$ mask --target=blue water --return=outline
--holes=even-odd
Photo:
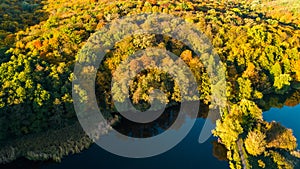
[[[269,121],[269,122],[275,120],[273,121],[279,122],[284,126],[288,128],[292,129],[294,134],[297,139],[298,145],[300,145],[300,105],[296,105],[298,106],[290,107],[286,106],[282,108],[271,108],[270,110],[263,113],[264,120]]]
[[[160,155],[153,157],[142,159],[134,159],[126,158],[114,155],[110,153],[95,145],[79,154],[67,157],[59,164],[54,163],[43,166],[42,169],[97,169],[114,169],[118,168],[129,169],[169,169],[167,168],[177,169],[229,169],[228,162],[224,161],[220,161],[212,155],[213,148],[212,143],[216,138],[210,137],[210,139],[203,144],[199,144],[198,141],[199,135],[205,120],[200,118],[196,122],[194,126],[191,131],[184,140],[172,149]]]
[[[94,144],[88,149],[78,154],[69,156],[64,158],[61,163],[46,163],[40,164],[34,168],[43,169],[113,169],[117,168],[132,169],[165,169],[169,168],[176,169],[229,169],[228,162],[224,161],[220,161],[215,157],[213,155],[213,147],[212,142],[217,139],[211,136],[209,140],[202,144],[198,142],[199,135],[205,121],[206,119],[198,118],[190,133],[176,146],[172,149],[160,155],[153,157],[141,159],[133,159],[121,157],[110,153],[106,151]],[[300,105],[294,107],[272,108],[270,110],[263,112],[264,120],[271,122],[272,120],[279,122],[284,126],[293,130],[293,132],[297,139],[299,146],[300,140]],[[188,120],[184,123],[188,123]]]

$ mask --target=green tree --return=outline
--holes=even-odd
[[[252,97],[251,92],[252,94],[252,89],[251,85],[252,85],[250,80],[246,78],[241,78],[241,77],[237,80],[239,87],[239,99],[250,99]]]
[[[290,84],[290,82],[292,79],[289,74],[281,74],[277,77],[275,77],[274,85],[273,85],[275,88],[276,92],[282,94],[286,92],[289,88]]]
[[[213,134],[218,137],[221,138],[222,142],[228,150],[231,150],[233,145],[234,145],[237,140],[239,136],[243,131],[243,129],[239,121],[234,118],[234,116],[228,115],[224,119],[216,121],[216,127],[213,131]]]

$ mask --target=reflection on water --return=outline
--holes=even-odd
[[[284,126],[288,128],[292,129],[294,134],[297,139],[298,146],[299,144],[300,146],[300,125],[299,121],[300,117],[300,104],[296,106],[285,106],[281,108],[272,108],[264,113],[263,115],[265,120],[268,121],[275,121],[280,123]]]
[[[169,151],[163,154],[153,157],[142,159],[131,159],[118,156],[112,154],[102,149],[96,145],[94,145],[89,149],[85,151],[80,154],[71,156],[64,159],[61,164],[48,164],[42,167],[42,169],[56,169],[79,168],[112,168],[149,169],[157,168],[160,169],[170,168],[177,169],[181,168],[190,169],[201,168],[220,169],[224,169],[229,168],[227,161],[219,161],[212,153],[213,147],[213,143],[216,139],[212,137],[206,142],[202,144],[198,144],[198,137],[205,120],[199,117],[191,131],[184,140],[175,147]],[[219,157],[222,152],[215,151]],[[189,123],[190,119],[186,119],[185,123]]]
[[[158,135],[162,133],[166,130],[174,123],[179,112],[179,109],[170,109],[170,108],[165,110],[159,118],[152,122],[143,124],[139,123],[133,122],[125,118],[120,118],[120,120],[118,124],[113,127],[114,129],[123,134],[130,137],[139,138],[145,138],[152,137]],[[183,125],[183,122],[179,123]]]
[[[0,167],[2,169],[24,168],[25,169],[58,169],[81,168],[130,168],[132,169],[175,168],[173,169],[182,168],[192,169],[199,168],[224,169],[229,168],[228,163],[226,160],[226,150],[223,145],[217,143],[216,138],[210,137],[210,139],[203,144],[199,144],[198,139],[201,130],[205,121],[206,120],[200,117],[207,117],[207,111],[201,111],[192,130],[182,142],[172,149],[163,154],[153,157],[142,159],[133,159],[117,156],[106,151],[94,144],[89,149],[84,151],[79,154],[69,156],[63,159],[61,163],[43,162],[31,162],[27,160],[21,159],[11,164]],[[134,137],[151,137],[159,134],[168,129],[176,119],[178,111],[175,111],[179,108],[168,108],[156,121],[146,124],[142,124],[132,123],[124,118],[123,117],[118,125],[114,126],[115,129],[124,134]],[[284,126],[293,130],[299,145],[300,131],[299,121],[300,117],[300,105],[292,107],[285,106],[282,108],[272,108],[264,113],[264,119],[268,121],[275,121],[279,122]],[[189,123],[193,119],[187,118],[180,123],[184,124]],[[204,105],[200,110],[207,110]]]
[[[206,119],[200,117],[207,117],[208,107],[203,105],[201,105],[199,114],[193,127],[189,134],[176,146],[172,149],[160,155],[148,158],[140,159],[133,159],[121,157],[110,153],[97,146],[96,144],[92,145],[89,149],[84,151],[79,154],[69,156],[63,159],[61,163],[55,163],[43,162],[37,163],[31,162],[32,164],[26,162],[18,161],[15,162],[16,164],[21,163],[25,164],[24,168],[28,167],[28,169],[49,169],[100,168],[125,168],[136,169],[171,168],[175,169],[180,168],[191,169],[200,168],[223,169],[229,168],[227,161],[219,161],[226,159],[226,153],[223,146],[217,143],[216,138],[212,137],[203,144],[199,144],[198,140],[200,133]],[[169,128],[175,121],[179,111],[179,107],[173,107],[167,109],[158,119],[150,123],[144,124],[140,124],[131,122],[125,118],[121,118],[121,120],[118,124],[114,126],[115,129],[124,134],[133,137],[151,137],[160,134]],[[179,128],[184,124],[192,123],[192,120],[187,113],[187,118],[180,122]],[[18,165],[10,165],[0,169],[9,168],[19,168]]]
[[[179,129],[185,123],[184,118],[177,118],[178,114],[180,110],[180,106],[179,105],[177,106],[173,106],[169,108],[165,109],[165,111],[155,120],[151,122],[147,123],[137,123],[129,120],[124,117],[120,117],[120,121],[117,125],[113,126],[113,128],[124,135],[136,138],[146,138],[155,136],[160,134],[167,130],[173,125],[175,121],[177,121],[177,125],[172,128]],[[198,112],[198,117],[207,117],[208,109],[208,105],[200,104],[199,113]],[[185,114],[186,117],[192,117],[187,113],[194,111],[190,109],[194,107],[193,106],[189,106],[189,104],[194,104],[191,102],[189,103],[185,103],[185,107],[182,109]],[[122,115],[118,114],[116,115],[120,116]]]

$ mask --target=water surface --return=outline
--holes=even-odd
[[[177,169],[196,169],[194,168],[203,169],[225,169],[229,168],[227,161],[221,161],[213,156],[213,146],[212,142],[217,139],[211,136],[209,140],[202,144],[199,144],[198,141],[199,135],[205,120],[199,117],[191,131],[184,140],[172,149],[160,155],[153,157],[141,159],[134,159],[126,158],[114,155],[104,150],[96,145],[92,145],[88,150],[86,150],[79,154],[70,156],[62,160],[62,163],[54,163],[45,165],[40,168],[45,169],[75,169],[80,168],[84,169],[101,168],[105,169],[109,168],[116,169],[114,168],[137,169],[164,169],[168,168]]]

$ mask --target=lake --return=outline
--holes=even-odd
[[[214,145],[220,148],[220,144],[217,143],[217,138],[212,136],[205,142],[201,144],[198,142],[199,136],[205,121],[203,118],[197,118],[193,127],[187,136],[176,146],[170,150],[164,153],[154,157],[137,159],[121,157],[110,153],[94,144],[88,149],[78,154],[68,156],[62,159],[61,163],[47,162],[34,162],[21,158],[10,164],[6,165],[0,167],[2,169],[14,169],[18,168],[27,169],[69,169],[100,168],[106,169],[107,168],[153,169],[154,168],[161,169],[169,168],[178,169],[186,168],[185,169],[205,168],[216,169],[225,169],[229,168],[227,161],[221,160],[214,156],[213,151]],[[123,121],[119,129],[121,133],[137,133],[137,135],[143,135],[143,137],[150,137],[151,135],[148,130],[142,131],[142,133],[136,132],[142,130],[127,121]],[[153,123],[153,126],[164,126],[168,123],[172,123],[175,119],[165,117],[161,117],[167,121],[165,124],[160,121]],[[192,119],[185,119],[187,120],[181,123],[190,123]],[[227,156],[223,154],[221,157],[223,159]],[[161,132],[153,134],[158,136]],[[220,149],[215,149],[216,151],[220,151]],[[160,127],[160,130],[165,130]]]
[[[205,119],[198,117],[191,131],[179,144],[172,149],[160,155],[148,158],[138,159],[134,159],[117,156],[106,151],[95,144],[94,144],[88,149],[78,154],[69,156],[64,158],[61,163],[45,162],[30,162],[23,159],[21,162],[22,168],[46,169],[93,168],[111,168],[150,169],[156,168],[160,169],[171,168],[177,169],[178,168],[193,169],[198,168],[225,169],[229,168],[227,161],[221,161],[213,155],[213,142],[216,143],[216,138],[211,136],[209,140],[202,144],[198,142],[199,135],[205,121]],[[293,130],[296,137],[300,139],[300,129],[299,125],[300,113],[300,105],[292,107],[285,106],[282,108],[273,108],[263,113],[264,119],[269,122],[273,120],[279,122],[284,126]],[[125,129],[119,128],[122,133],[134,133],[137,128],[133,125],[126,122],[121,122],[125,126],[129,126]],[[11,165],[3,168],[20,168],[15,165]],[[149,133],[144,131],[143,136],[152,136]],[[191,121],[187,120],[183,123],[188,123]],[[169,122],[173,121],[171,118]],[[162,118],[166,120],[166,117]],[[298,139],[298,144],[300,143]],[[140,135],[141,133],[136,134]]]
[[[179,169],[185,168],[186,169],[205,168],[216,169],[223,169],[229,168],[227,161],[221,161],[213,156],[213,143],[211,143],[217,139],[211,136],[209,140],[202,144],[198,142],[199,135],[205,120],[201,118],[198,118],[194,126],[190,132],[185,139],[172,149],[160,155],[148,158],[140,159],[136,159],[126,158],[114,155],[104,150],[98,146],[94,144],[88,149],[79,154],[70,156],[63,159],[62,163],[56,164],[54,163],[41,166],[41,169],[57,169],[80,168],[116,168],[145,169],[151,169],[155,168],[162,169],[168,168]]]

